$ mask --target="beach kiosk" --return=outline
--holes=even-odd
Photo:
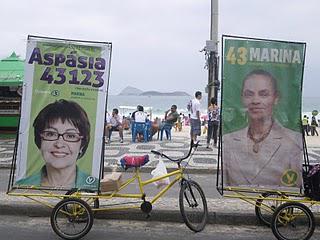
[[[13,52],[9,57],[5,58],[0,61],[0,133],[2,134],[15,133],[18,126],[18,122],[20,114],[20,106],[21,98],[22,90],[21,92],[24,75],[24,60],[23,60]]]

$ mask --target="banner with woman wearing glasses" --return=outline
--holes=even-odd
[[[28,38],[21,118],[19,132],[18,148],[16,158],[17,163],[16,178],[15,186],[63,189],[79,188],[98,190],[103,152],[103,138],[106,101],[109,76],[111,49],[111,43],[89,42],[47,38],[29,36]]]

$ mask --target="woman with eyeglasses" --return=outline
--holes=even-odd
[[[39,172],[17,182],[18,185],[32,185],[48,187],[61,187],[95,188],[98,184],[98,180],[80,170],[77,166],[77,160],[81,158],[87,150],[90,139],[90,123],[87,114],[80,105],[75,102],[62,99],[50,104],[41,110],[35,119],[33,124],[34,130],[34,139],[36,145],[40,151],[45,164]]]

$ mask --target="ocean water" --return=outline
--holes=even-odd
[[[176,104],[178,108],[178,113],[188,114],[187,107],[188,102],[194,97],[190,96],[143,96],[127,96],[109,95],[108,100],[107,107],[109,112],[111,112],[113,108],[119,108],[119,106],[130,106],[134,108],[138,105],[141,105],[145,107],[152,107],[152,114],[153,118],[157,116],[163,117],[166,110],[170,109],[172,104]],[[302,101],[302,113],[311,116],[311,112],[314,110],[318,110],[320,113],[320,97],[305,97]],[[202,101],[202,114],[206,113],[207,105],[207,96],[203,96]],[[134,109],[123,109],[119,109],[121,114],[125,116],[134,111]]]

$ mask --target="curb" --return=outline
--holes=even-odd
[[[101,211],[94,213],[95,218],[100,219],[128,220],[143,221],[175,222],[183,223],[183,219],[179,210],[172,210],[158,209],[152,210],[149,217],[144,213],[140,210],[136,209],[129,209],[131,210],[119,211]],[[212,212],[209,211],[208,218],[208,224],[235,225],[255,225],[260,224],[255,215],[250,213],[240,213],[236,214],[234,213]],[[0,209],[1,215],[27,216],[32,217],[50,217],[51,213],[51,208],[40,205],[32,204],[28,204],[28,206],[21,204],[0,204]]]

